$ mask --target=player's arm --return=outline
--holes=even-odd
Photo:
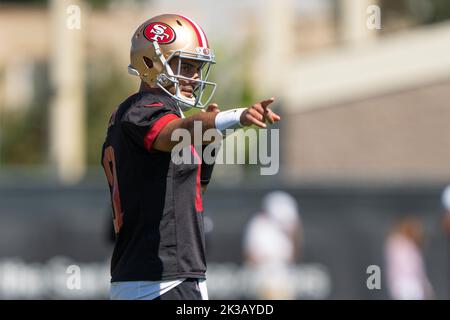
[[[274,97],[254,104],[248,108],[234,109],[238,114],[231,111],[217,112],[199,112],[189,117],[176,119],[170,122],[161,130],[153,143],[153,148],[160,151],[170,152],[174,146],[180,142],[171,140],[173,132],[177,129],[184,129],[188,130],[192,139],[194,139],[194,123],[198,121],[202,122],[202,139],[205,131],[209,129],[216,128],[220,130],[226,129],[228,125],[232,127],[238,124],[245,126],[255,125],[261,128],[266,128],[265,120],[271,124],[280,120],[279,115],[275,114],[268,106],[274,101]],[[203,144],[208,144],[212,141],[203,140]],[[237,114],[238,118],[233,118]]]

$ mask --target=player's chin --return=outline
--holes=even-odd
[[[191,99],[194,97],[193,93],[185,91],[181,91],[181,94],[185,97]]]

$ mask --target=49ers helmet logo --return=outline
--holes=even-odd
[[[173,29],[168,25],[164,23],[160,22],[154,22],[145,27],[144,32],[143,32],[145,37],[149,40],[153,42],[154,41],[158,42],[160,44],[168,44],[174,41],[175,39],[175,33]]]

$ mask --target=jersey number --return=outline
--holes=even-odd
[[[111,189],[111,193],[113,208],[113,221],[115,233],[118,234],[123,222],[123,214],[121,206],[120,195],[116,171],[115,159],[114,150],[112,146],[110,146],[105,149],[103,161],[103,165],[107,179]]]

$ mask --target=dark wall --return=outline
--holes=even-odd
[[[302,261],[306,263],[321,263],[329,269],[331,280],[331,299],[381,299],[388,298],[383,275],[383,247],[386,234],[393,223],[403,215],[414,214],[424,222],[426,239],[424,250],[429,276],[439,299],[449,298],[449,243],[442,232],[440,199],[441,185],[416,187],[406,186],[389,187],[337,186],[283,186],[279,184],[268,186],[243,186],[224,188],[212,183],[205,198],[205,213],[212,219],[214,228],[207,236],[207,255],[210,262],[242,262],[241,247],[243,230],[251,215],[259,210],[262,197],[267,192],[274,189],[283,189],[295,196],[300,206],[304,229],[305,244]],[[75,187],[62,187],[58,185],[28,182],[0,185],[0,258],[18,257],[27,262],[44,262],[57,255],[65,256],[80,262],[105,261],[111,255],[112,245],[109,241],[109,233],[111,225],[107,189],[101,184],[82,184]],[[373,291],[366,289],[366,268],[373,263],[382,267],[382,289]]]

